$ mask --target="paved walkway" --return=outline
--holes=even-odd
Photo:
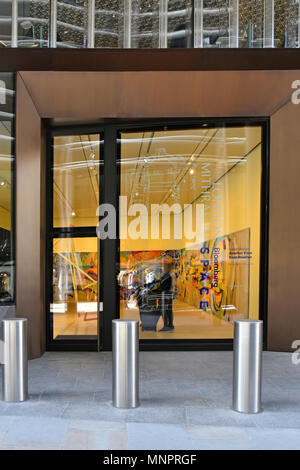
[[[54,352],[29,362],[29,381],[30,401],[16,404],[0,402],[0,449],[188,449],[300,449],[300,366],[292,365],[290,353],[263,353],[263,400],[264,412],[257,415],[245,415],[231,411],[232,352],[141,352],[141,385],[140,390],[141,406],[134,410],[119,410],[111,407],[111,353],[86,353]]]

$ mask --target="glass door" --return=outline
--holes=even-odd
[[[52,147],[51,181],[49,211],[50,218],[49,223],[50,232],[48,254],[48,305],[50,320],[48,328],[48,345],[56,345],[58,349],[70,346],[81,345],[86,349],[98,349],[100,345],[100,326],[99,313],[101,309],[100,272],[100,242],[97,237],[96,230],[98,223],[97,211],[99,204],[100,180],[102,160],[101,139],[99,134],[80,134],[76,135],[60,135],[53,138]]]

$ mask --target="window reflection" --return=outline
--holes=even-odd
[[[192,47],[193,40],[192,33],[192,1],[182,1],[174,0],[168,2],[168,47],[184,48],[188,47]]]
[[[1,1],[0,4],[0,47],[9,47],[11,40],[11,30],[12,8],[12,2],[10,1]]]
[[[57,12],[57,47],[78,48],[87,47],[88,12],[87,2],[80,2],[73,0],[58,1]]]
[[[32,0],[26,1],[18,1],[18,47],[26,47],[35,48],[48,46],[49,24],[49,1],[45,0],[40,0],[38,1]]]
[[[118,278],[120,289],[120,318],[136,318],[140,319],[141,339],[224,339],[233,337],[233,323],[235,319],[248,318],[259,318],[260,209],[261,159],[261,127],[230,127],[210,128],[206,126],[199,129],[173,130],[147,130],[143,132],[125,132],[121,134],[121,195],[127,198],[127,211],[121,211],[120,225],[122,236],[120,247],[120,272]],[[138,211],[130,211],[135,203]]]
[[[96,214],[99,203],[99,185],[100,163],[100,141],[99,134],[93,135],[86,135],[55,137],[54,142],[54,163],[53,170],[54,174],[53,187],[53,227],[61,227],[96,226],[98,222],[98,218]]]
[[[52,281],[53,289],[52,302],[50,306],[50,311],[53,318],[53,339],[61,340],[66,339],[79,339],[87,336],[94,339],[97,339],[98,266],[98,257],[97,238],[85,237],[80,238],[53,238],[53,277]]]

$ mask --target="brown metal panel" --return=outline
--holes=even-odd
[[[300,339],[300,319],[298,303],[299,297],[299,277],[300,255],[299,243],[300,225],[299,209],[300,191],[299,179],[300,171],[300,160],[299,156],[300,142],[299,124],[300,120],[300,105],[294,105],[290,102],[271,117],[270,182],[270,214],[269,237],[269,281],[268,304],[268,350],[289,351],[293,340]]]
[[[206,71],[170,72],[163,71],[159,72],[20,72],[42,118],[63,118],[82,119],[117,118],[176,117],[214,117],[237,116],[265,116],[271,114],[289,99],[292,81],[300,77],[298,71],[247,71],[233,72],[228,71],[210,72]]]
[[[41,179],[42,164],[41,157],[41,122],[40,117],[21,77],[17,76],[16,139],[16,256],[16,307],[17,317],[28,317],[29,329],[29,358],[39,357],[45,349],[45,323],[44,300],[45,278],[44,260],[45,258],[44,249],[43,214],[41,218],[41,206],[44,202],[44,196],[42,192]]]
[[[299,53],[298,49],[184,49],[131,49],[127,50],[117,49],[26,49],[22,48],[18,49],[2,48],[0,52],[0,70],[5,71],[35,70],[80,71],[136,71],[183,70],[296,70],[300,68]]]

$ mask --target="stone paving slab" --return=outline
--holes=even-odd
[[[113,408],[111,402],[111,353],[75,352],[46,352],[42,358],[29,361],[29,386],[30,400],[23,403],[0,403],[0,449],[91,449],[124,450],[151,449],[182,450],[209,449],[300,449],[300,366],[292,365],[291,354],[266,352],[263,355],[263,413],[256,415],[239,414],[231,410],[232,382],[232,352],[141,352],[140,357],[140,392],[141,406],[134,410],[121,410]]]

